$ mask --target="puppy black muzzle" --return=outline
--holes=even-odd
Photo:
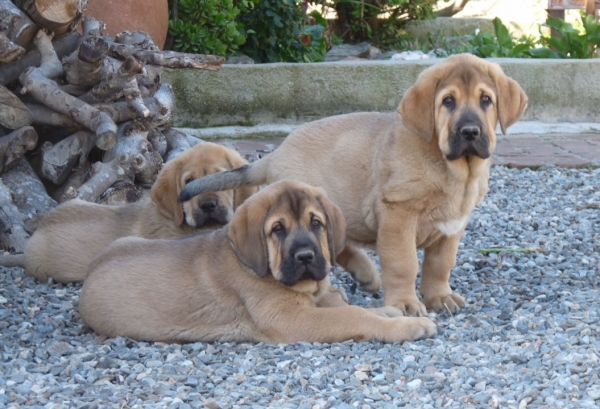
[[[450,151],[446,156],[448,160],[455,160],[465,156],[473,155],[485,159],[489,158],[491,155],[489,144],[489,138],[485,131],[482,123],[473,113],[466,113],[451,131],[449,142]]]
[[[295,285],[298,281],[305,280],[312,280],[319,281],[324,279],[328,275],[327,266],[327,262],[316,244],[307,239],[303,240],[302,239],[294,241],[282,265],[281,271],[282,275],[281,282],[286,285],[291,286]]]
[[[230,213],[227,207],[219,203],[218,199],[199,199],[198,204],[193,214],[193,217],[196,223],[196,228],[208,227],[214,224],[216,227],[226,225],[229,221]]]

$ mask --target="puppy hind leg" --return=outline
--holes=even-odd
[[[375,294],[379,292],[381,288],[381,281],[379,273],[374,263],[363,250],[355,246],[347,245],[341,253],[336,257],[336,262],[354,277],[355,280],[358,281],[363,291]]]

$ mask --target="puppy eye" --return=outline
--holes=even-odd
[[[284,233],[285,231],[284,227],[279,223],[276,223],[272,228],[272,233],[279,234],[277,235]]]
[[[480,101],[481,105],[484,107],[486,107],[490,105],[492,101],[491,102],[491,98],[487,95],[482,95]]]
[[[452,96],[448,96],[443,99],[442,104],[446,107],[450,109],[453,109],[455,106],[455,101],[453,97]]]
[[[186,185],[194,180],[195,179],[191,177],[187,177],[184,182],[185,184]]]
[[[312,219],[311,223],[312,227],[318,228],[316,227],[322,227],[323,225],[321,221],[317,219]]]

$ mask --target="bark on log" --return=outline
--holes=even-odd
[[[13,202],[12,193],[8,187],[0,179],[0,242],[4,250],[19,253],[23,252],[29,236],[24,227],[25,220],[25,216],[20,213]]]
[[[82,101],[60,90],[55,82],[45,77],[38,68],[30,67],[20,76],[20,80],[25,90],[35,97],[37,100],[61,113],[69,116],[77,122],[94,131],[97,135],[96,144],[101,150],[109,149],[116,144],[116,125],[107,114],[96,109]]]
[[[66,74],[66,79],[69,84],[77,86],[91,87],[97,84],[101,81],[103,74],[104,61],[109,49],[107,42],[102,37],[87,37],[80,45],[77,51],[73,52],[63,59],[63,69]]]
[[[125,181],[117,182],[105,191],[97,201],[100,204],[115,206],[120,206],[139,201],[144,195],[143,189],[130,181],[126,180]]]
[[[115,57],[122,59],[132,56],[143,63],[165,67],[174,68],[188,68],[212,70],[219,70],[221,66],[225,61],[226,58],[212,55],[194,54],[183,53],[172,51],[140,50],[134,46],[125,44],[121,44],[113,42],[109,42],[111,53]]]
[[[134,46],[139,49],[144,50],[148,50],[159,51],[159,48],[155,44],[153,40],[150,35],[143,31],[136,31],[132,32],[127,30],[120,33],[115,36],[115,42],[117,43]]]
[[[57,34],[61,34],[66,32],[76,25],[87,4],[87,0],[83,1],[79,0],[13,0],[15,4],[27,13],[32,20],[36,22],[38,26],[49,30]]]
[[[0,125],[1,125],[10,129],[17,129],[31,124],[33,119],[33,115],[29,109],[21,102],[21,100],[5,87],[0,84]]]
[[[29,52],[19,60],[13,63],[2,66],[0,66],[0,84],[5,85],[17,79],[26,68],[33,66],[39,66],[41,61],[41,53],[36,49]],[[66,34],[54,39],[52,43],[54,49],[58,57],[61,58],[68,54],[72,53],[77,47],[82,36],[75,32],[74,33]]]
[[[5,32],[0,32],[0,64],[7,64],[15,61],[21,58],[25,53],[25,48],[22,47],[10,40]]]
[[[15,167],[8,171],[2,174],[2,179],[5,184],[12,192],[13,202],[16,206],[21,214],[25,216],[24,227],[27,232],[31,235],[35,231],[40,220],[43,215],[58,205],[56,201],[47,195],[45,188],[29,163],[25,158],[21,158]]]
[[[33,124],[38,125],[47,125],[68,128],[82,128],[82,125],[76,122],[70,117],[64,114],[55,111],[47,106],[38,104],[26,103],[25,105],[32,114],[33,118]]]
[[[118,102],[111,103],[93,104],[94,107],[99,110],[107,113],[115,123],[120,123],[140,118],[137,112],[129,107],[126,101],[116,101]],[[159,101],[154,98],[144,98],[144,105],[148,108],[151,113],[151,117],[153,117],[155,112],[158,113],[162,110],[169,109],[164,107]]]
[[[78,164],[81,165],[85,162],[89,152],[93,147],[95,143],[95,134],[88,131],[79,131],[62,140],[54,145],[50,142],[46,142],[42,145],[40,158],[39,169],[40,175],[46,179],[57,185],[61,185],[65,181],[72,171],[73,167]]]
[[[9,40],[22,47],[26,47],[31,41],[38,29],[37,25],[22,11],[14,4],[9,0],[0,0],[0,31],[5,33]]]
[[[26,126],[0,138],[0,172],[5,171],[15,166],[23,155],[29,150],[34,149],[37,143],[38,136],[34,128],[30,126]]]

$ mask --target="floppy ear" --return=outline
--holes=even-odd
[[[528,101],[528,97],[518,83],[511,78],[506,76],[499,66],[494,66],[490,71],[491,76],[495,79],[498,94],[497,97],[497,115],[501,128],[503,134],[506,134],[506,129],[519,120],[527,108]]]
[[[434,102],[437,85],[439,81],[437,75],[433,75],[432,69],[439,69],[432,67],[420,74],[415,84],[409,88],[403,97],[398,107],[398,111],[404,124],[408,129],[424,138],[427,143],[431,142],[435,129],[434,113],[435,106]]]
[[[320,194],[317,199],[326,213],[327,221],[326,221],[328,245],[331,259],[330,262],[334,267],[337,256],[344,249],[346,240],[346,222],[338,206],[331,202],[325,194]]]
[[[172,220],[177,226],[181,226],[184,221],[184,215],[182,206],[178,199],[180,188],[180,180],[179,176],[181,167],[179,162],[175,161],[169,161],[164,167],[159,174],[151,190],[151,197],[154,204],[164,216]]]
[[[247,203],[236,211],[232,220],[229,225],[228,236],[234,252],[240,261],[245,265],[253,270],[259,277],[263,277],[269,272],[266,238],[264,232],[264,225],[266,216],[268,209],[261,206],[253,205],[253,203]]]

